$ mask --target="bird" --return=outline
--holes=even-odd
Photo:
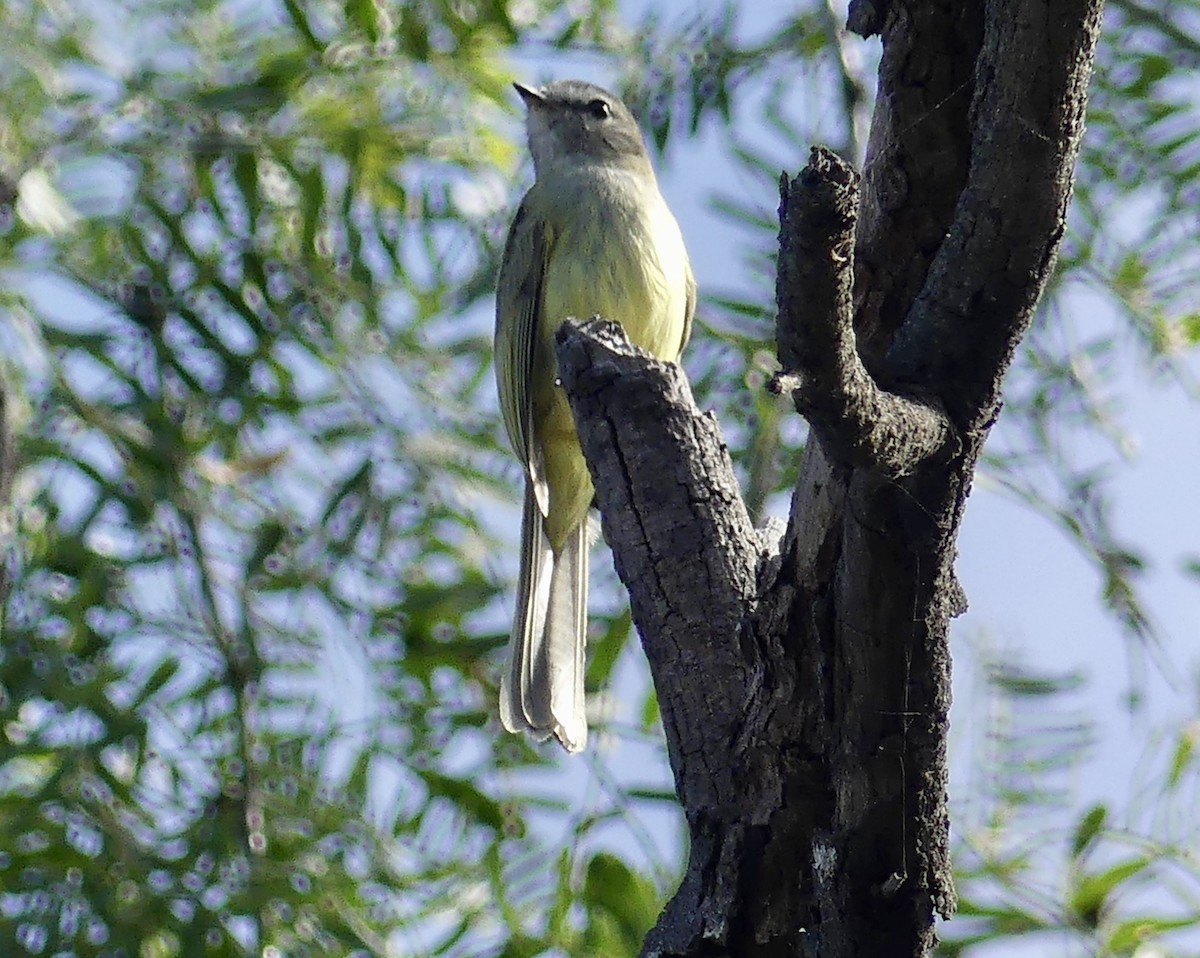
[[[494,361],[501,412],[508,437],[524,471],[520,559],[515,616],[500,685],[500,718],[505,729],[545,740],[552,736],[570,753],[584,749],[588,737],[584,687],[589,555],[588,515],[595,495],[568,401],[558,377],[553,335],[564,319],[598,316],[620,323],[631,342],[661,359],[676,362],[689,339],[696,305],[696,283],[680,227],[661,194],[643,134],[630,110],[614,93],[580,80],[559,80],[537,88],[513,84],[526,108],[526,131],[536,179],[518,206],[508,233],[497,283]]]

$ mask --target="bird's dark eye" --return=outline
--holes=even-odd
[[[587,104],[586,110],[594,119],[601,120],[608,118],[611,114],[611,109],[608,103],[601,99],[594,99]]]

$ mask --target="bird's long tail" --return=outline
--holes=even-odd
[[[584,749],[587,736],[584,689],[589,547],[586,521],[580,523],[557,554],[552,549],[532,487],[527,482],[523,509],[520,570],[516,613],[509,646],[509,664],[501,679],[500,712],[503,726],[511,732],[527,732],[542,740],[553,734],[570,753]]]

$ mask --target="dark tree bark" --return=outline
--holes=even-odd
[[[878,98],[864,175],[820,148],[800,176],[782,183],[777,343],[782,369],[772,386],[791,395],[812,428],[784,537],[777,543],[753,531],[714,419],[698,412],[679,368],[640,355],[610,323],[565,324],[559,335],[559,364],[594,479],[603,522],[653,672],[679,797],[691,830],[690,860],[682,885],[644,944],[646,956],[924,956],[934,946],[934,913],[951,916],[955,905],[948,856],[946,737],[950,692],[949,619],[964,607],[953,573],[955,540],[980,447],[999,410],[1000,383],[1048,278],[1064,227],[1103,0],[859,0],[851,4],[850,28],[884,40]]]

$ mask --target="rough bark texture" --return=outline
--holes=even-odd
[[[748,604],[754,597],[758,543],[714,417],[698,414],[683,370],[633,350],[619,325],[597,320],[582,326],[564,325],[558,353],[563,384],[576,405],[596,411],[577,423],[584,450],[604,449],[607,467],[596,494],[606,540],[613,544],[616,568],[623,582],[639,585],[631,593],[632,612],[655,666],[656,678],[679,691],[659,700],[672,764],[684,808],[741,808],[745,796],[729,774],[738,724],[756,683],[755,668],[735,641]],[[680,596],[703,596],[703,602],[678,604]],[[662,449],[678,450],[668,460],[659,455]]]
[[[917,465],[938,453],[952,440],[950,424],[931,399],[923,401],[885,391],[871,377],[859,352],[853,324],[853,252],[859,196],[858,176],[830,150],[814,147],[808,167],[793,181],[781,179],[780,242],[777,281],[778,338],[777,354],[784,371],[774,377],[770,389],[790,392],[799,412],[805,415],[823,446],[844,464],[869,467],[893,479],[908,475]]]
[[[949,620],[964,604],[952,572],[954,543],[979,449],[998,410],[1001,380],[1044,287],[1063,231],[1101,7],[1100,0],[992,0],[985,4],[867,1],[851,5],[851,27],[884,38],[878,101],[861,189],[856,175],[828,151],[815,150],[809,168],[782,187],[777,337],[782,370],[773,386],[790,394],[813,426],[782,543],[766,543],[751,529],[715,421],[696,410],[679,369],[639,354],[609,323],[565,323],[558,336],[560,369],[594,478],[605,528],[653,671],[678,791],[692,833],[689,865],[681,887],[645,943],[645,956],[924,956],[934,946],[934,913],[952,914],[945,744],[950,696]]]

